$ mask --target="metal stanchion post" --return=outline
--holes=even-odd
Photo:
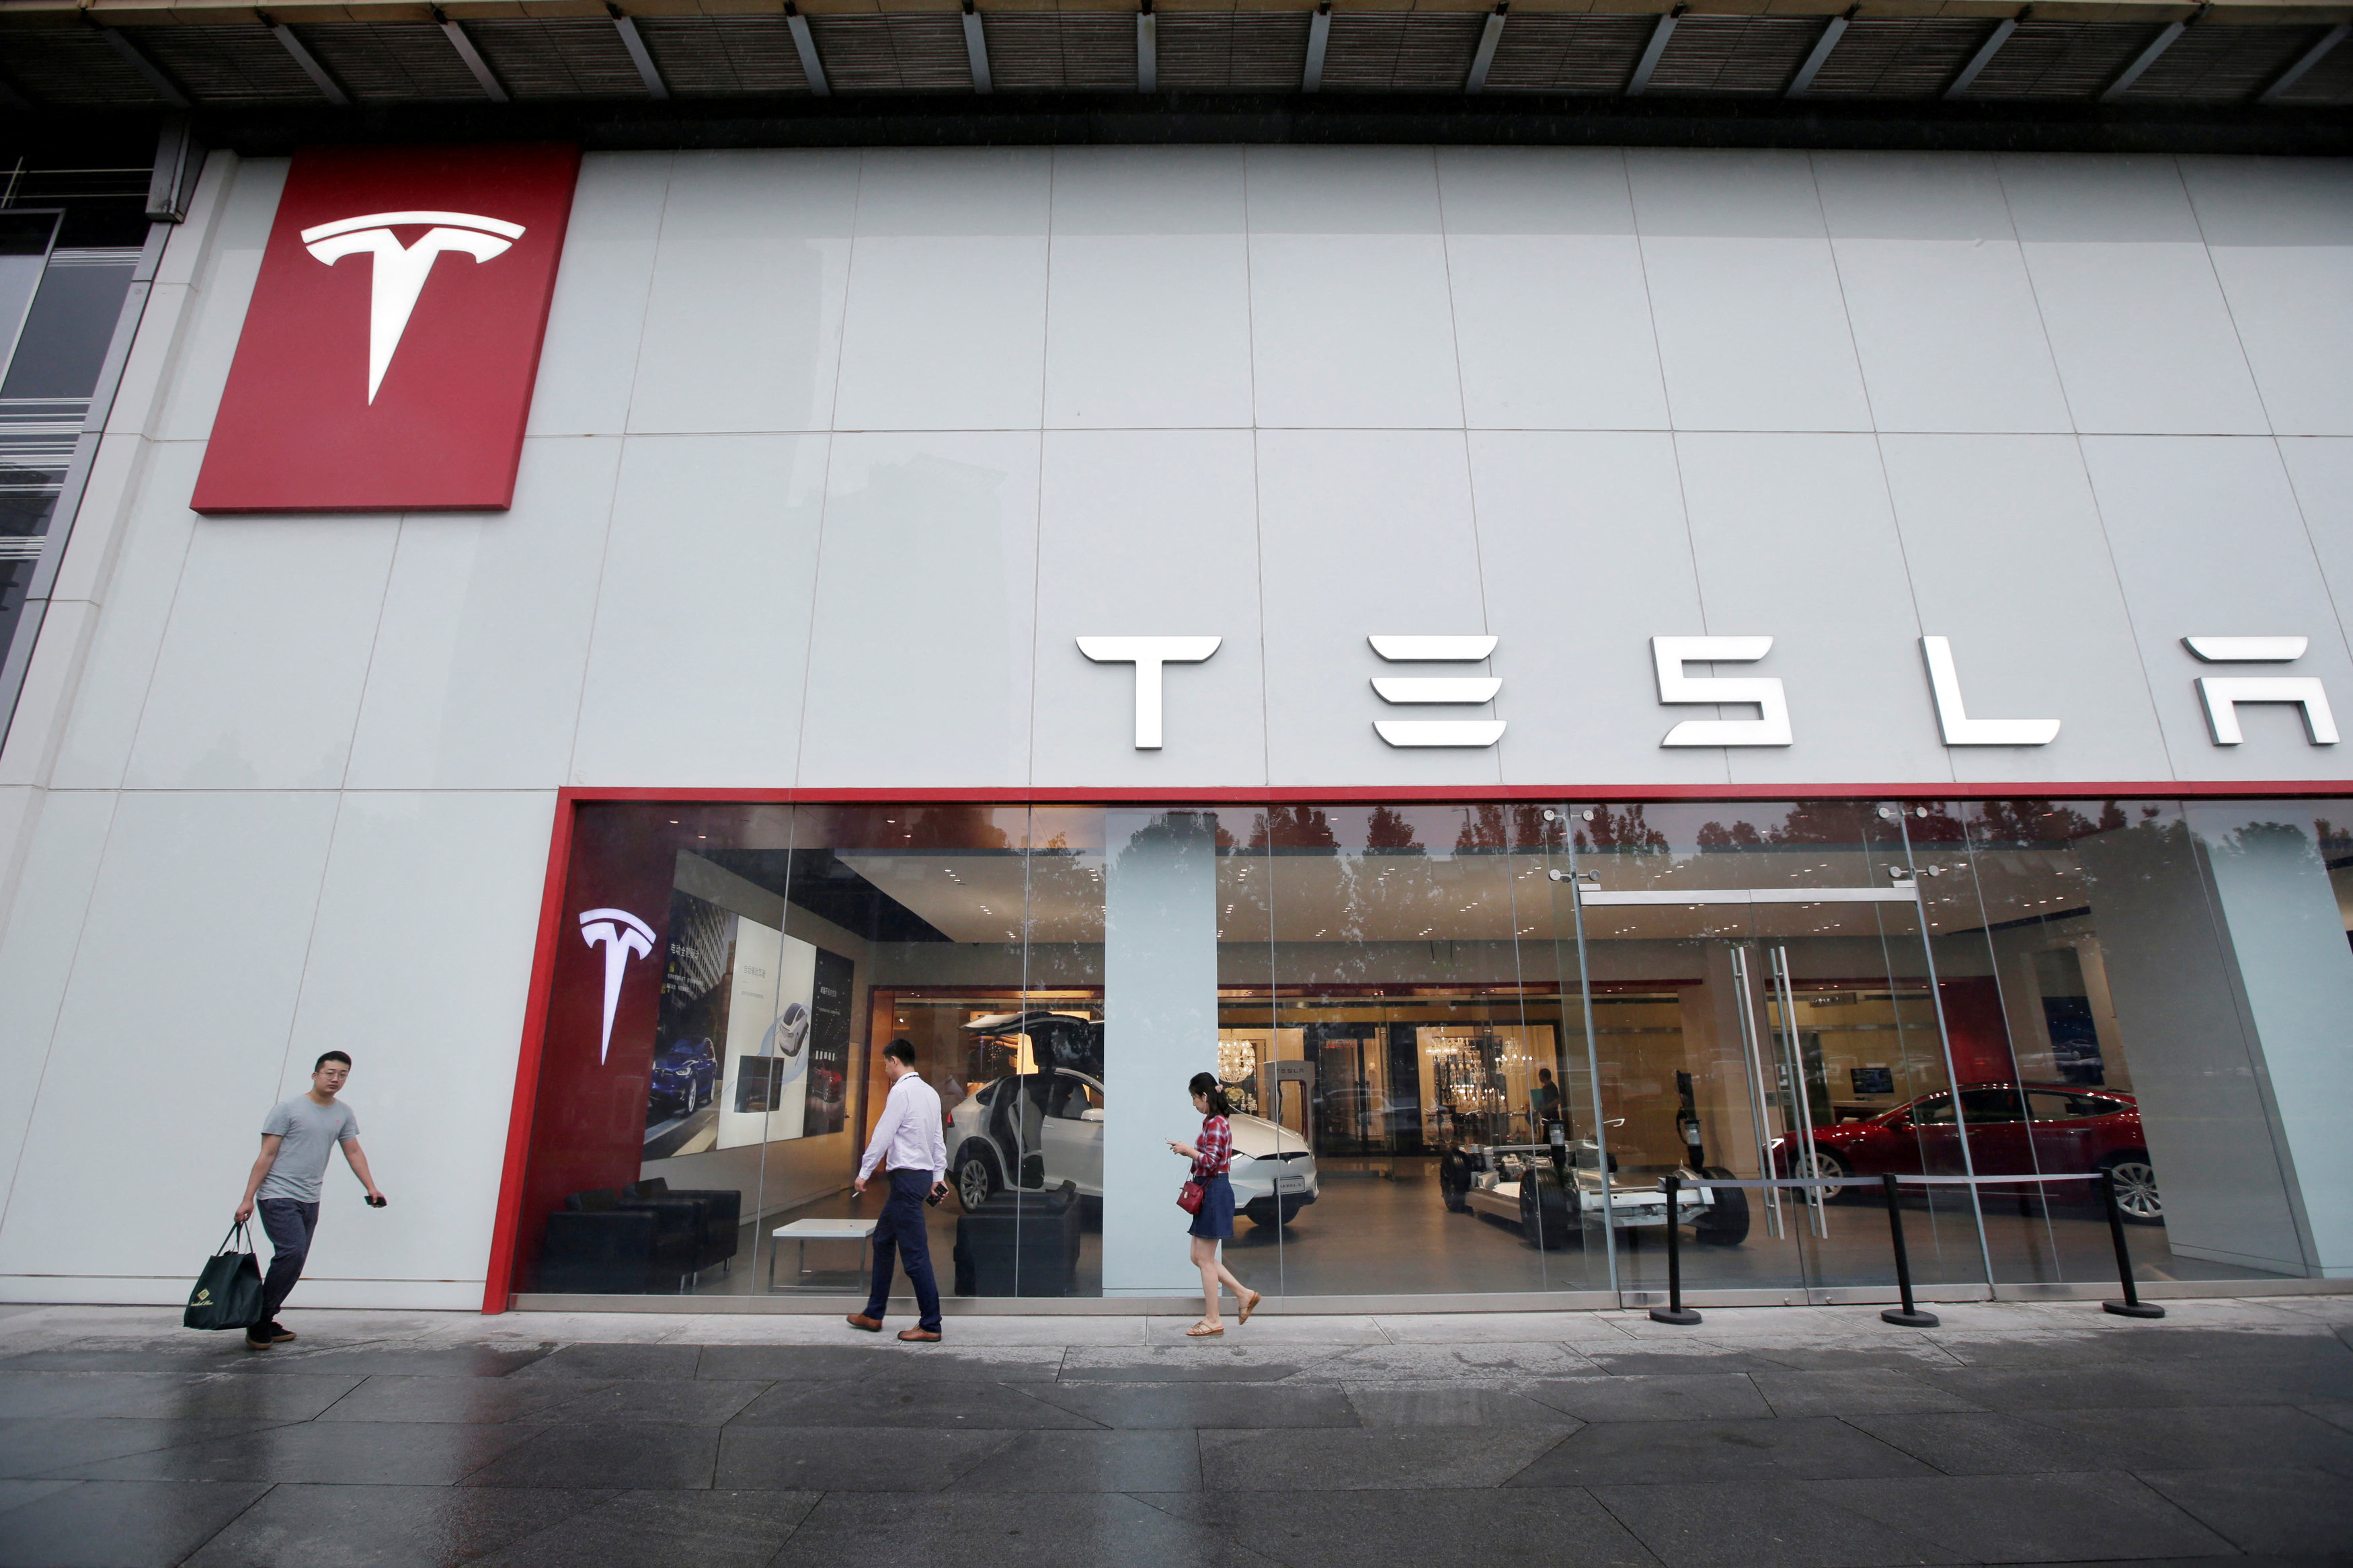
[[[2114,1315],[2153,1320],[2166,1316],[2163,1307],[2140,1301],[2136,1289],[2132,1265],[2112,1171],[2100,1172],[2100,1183],[2116,1260],[2124,1300],[2103,1301],[2104,1310]]]
[[[1670,1300],[1667,1308],[1650,1308],[1649,1318],[1659,1322],[1683,1326],[1695,1325],[1702,1321],[1701,1313],[1683,1307],[1681,1287],[1678,1196],[1681,1178],[1669,1174],[1662,1182],[1666,1205],[1666,1233]]]
[[[1883,1310],[1880,1315],[1883,1321],[1894,1325],[1921,1328],[1938,1327],[1940,1321],[1936,1314],[1916,1310],[1908,1262],[1908,1252],[1900,1212],[1897,1177],[1891,1173],[1882,1175],[1901,1300],[1901,1310]]]

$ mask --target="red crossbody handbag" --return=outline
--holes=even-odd
[[[1188,1214],[1198,1215],[1205,1200],[1205,1189],[1200,1182],[1189,1178],[1181,1188],[1177,1200],[1178,1206]]]

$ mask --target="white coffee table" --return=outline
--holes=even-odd
[[[810,1241],[858,1241],[860,1245],[860,1270],[867,1268],[867,1248],[878,1221],[872,1218],[803,1218],[776,1228],[772,1233],[769,1289],[775,1290],[776,1246],[773,1245],[788,1239],[800,1243],[798,1275],[806,1276],[806,1246]]]

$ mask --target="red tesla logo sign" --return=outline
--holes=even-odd
[[[199,512],[241,512],[504,509],[510,502],[579,161],[576,147],[534,145],[312,149],[293,158],[192,503]]]

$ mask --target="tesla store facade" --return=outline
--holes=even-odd
[[[1726,1303],[1892,1298],[1878,1189],[1662,1189],[1664,1177],[1913,1176],[1901,1205],[1923,1291],[1942,1299],[2113,1291],[2106,1176],[2146,1293],[2281,1293],[2353,1279],[2353,786],[2335,706],[2353,701],[2353,170],[2330,159],[1585,148],[1213,146],[589,153],[543,146],[210,155],[178,222],[142,252],[104,424],[0,754],[9,848],[0,953],[0,1298],[171,1302],[232,1204],[261,1111],[339,1047],[389,1210],[334,1184],[304,1298],[316,1305],[835,1310],[859,1289],[855,1160],[881,1100],[881,1047],[905,1037],[945,1104],[955,1197],[934,1211],[934,1258],[982,1310],[1136,1311],[1183,1297],[1184,1080],[1215,1071],[1237,1100],[1238,1274],[1293,1310],[1578,1307],[1655,1300],[1673,1226],[1690,1292]]]

